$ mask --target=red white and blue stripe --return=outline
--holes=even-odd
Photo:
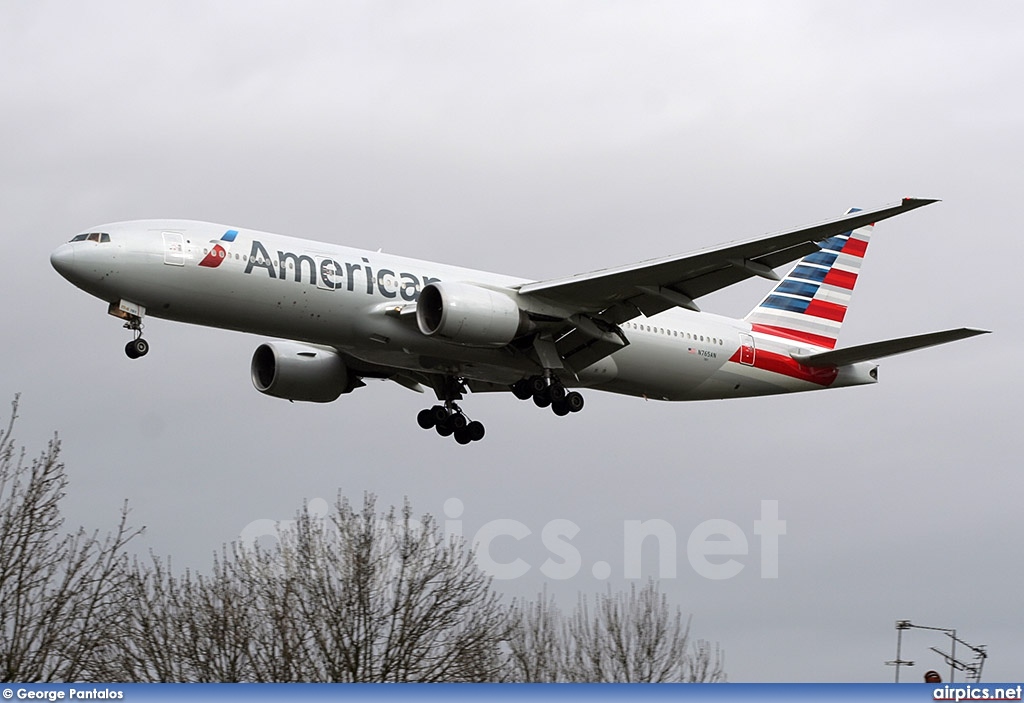
[[[827,349],[835,348],[840,331],[870,238],[873,226],[867,226],[818,242],[821,250],[802,258],[768,296],[744,318],[755,332]]]

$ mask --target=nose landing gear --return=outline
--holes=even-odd
[[[122,299],[119,301],[111,302],[108,308],[108,314],[125,321],[123,327],[133,332],[133,339],[125,347],[125,353],[131,359],[136,359],[146,355],[149,350],[149,343],[142,338],[143,320],[145,313],[145,306]]]
[[[130,315],[123,326],[133,332],[134,338],[125,347],[125,353],[131,359],[136,359],[146,355],[149,350],[149,343],[142,336],[142,331],[143,325],[141,316]]]
[[[149,343],[144,339],[139,337],[127,343],[125,347],[125,352],[128,357],[132,359],[136,359],[147,354],[149,350]]]

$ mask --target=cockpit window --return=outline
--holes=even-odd
[[[86,233],[77,235],[70,240],[72,242],[87,241],[91,241],[99,243],[107,243],[111,241],[108,233],[93,233]]]

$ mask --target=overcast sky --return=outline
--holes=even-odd
[[[0,2],[0,240],[4,250],[0,402],[23,393],[18,439],[35,453],[58,430],[72,483],[64,505],[70,524],[110,530],[124,498],[147,532],[136,548],[174,557],[175,565],[207,568],[213,552],[256,519],[287,519],[309,499],[377,493],[385,507],[408,497],[416,511],[439,515],[448,499],[459,498],[467,536],[494,519],[516,519],[533,530],[527,539],[496,542],[494,557],[530,563],[527,576],[495,585],[511,599],[547,588],[569,607],[578,592],[625,588],[624,521],[664,519],[677,534],[677,573],[661,586],[693,619],[694,635],[722,643],[732,681],[892,681],[897,619],[956,629],[964,640],[989,646],[985,680],[1020,680],[1024,672],[1022,405],[1019,201],[1024,183],[1024,8],[1013,2],[702,3],[658,2]],[[839,345],[967,325],[993,329],[995,334],[883,361],[878,386],[752,400],[669,404],[588,392],[585,412],[561,419],[507,396],[470,396],[463,406],[489,428],[486,440],[463,448],[415,426],[415,414],[431,400],[381,381],[324,406],[292,404],[256,393],[247,370],[258,337],[149,319],[150,355],[132,362],[122,353],[129,336],[98,302],[53,272],[47,256],[58,244],[98,223],[153,217],[202,219],[541,279],[681,252],[806,224],[907,196],[936,197],[944,201],[878,225]],[[704,579],[686,561],[687,538],[706,520],[731,520],[750,540],[743,571],[727,581]],[[570,580],[544,578],[541,530],[552,520],[573,520],[583,568]],[[753,530],[764,500],[776,500],[788,533],[779,540],[779,578],[760,578],[760,544]],[[705,310],[742,317],[767,290],[759,279],[699,301]],[[917,681],[928,667],[948,671],[928,647],[949,647],[941,636],[910,632],[903,656],[919,663],[902,677]],[[643,573],[657,574],[657,551],[646,548]],[[591,572],[599,560],[611,566],[607,581]]]

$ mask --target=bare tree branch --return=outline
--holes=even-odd
[[[415,517],[408,502],[380,513],[371,494],[357,507],[341,496],[326,519],[301,510],[272,546],[234,543],[214,555],[211,572],[174,574],[169,559],[128,560],[126,545],[143,530],[130,527],[126,502],[115,530],[103,538],[82,528],[66,534],[58,506],[68,486],[56,435],[38,457],[30,461],[11,439],[19,402],[15,397],[8,426],[0,432],[0,679],[7,681],[133,681],[184,682],[243,681],[450,682],[454,681],[595,682],[725,681],[719,646],[690,639],[690,624],[652,581],[627,593],[600,593],[591,600],[581,596],[573,613],[566,617],[545,590],[534,602],[517,600],[505,608],[463,541],[445,538],[432,515]]]
[[[702,640],[691,644],[689,618],[684,625],[679,607],[672,609],[654,580],[638,590],[634,584],[628,593],[613,594],[611,590],[595,596],[592,603],[581,594],[572,615],[565,616],[545,591],[532,603],[514,602],[511,608],[507,641],[510,680],[532,682],[715,682],[726,681],[721,651]]]
[[[7,428],[0,432],[0,678],[6,681],[58,681],[103,679],[106,669],[102,653],[124,615],[124,588],[127,578],[126,544],[143,530],[129,527],[127,502],[123,507],[117,529],[101,540],[96,532],[88,533],[82,528],[71,534],[60,534],[64,523],[58,507],[69,482],[60,459],[60,442],[56,435],[38,457],[26,463],[24,449],[15,449],[13,435],[19,400],[15,397]]]

